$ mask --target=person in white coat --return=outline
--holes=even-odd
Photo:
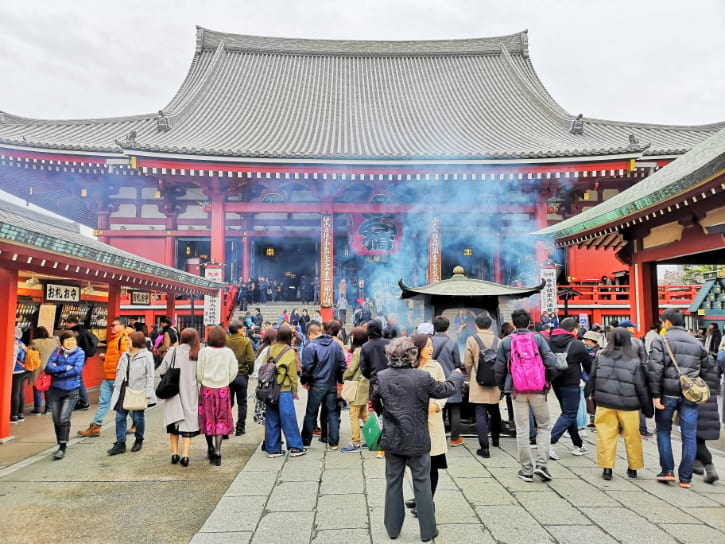
[[[116,412],[116,441],[113,446],[107,453],[112,456],[126,452],[127,417],[130,410],[125,410],[119,400],[123,382],[128,379],[127,389],[145,390],[148,405],[157,404],[154,385],[154,366],[153,355],[146,347],[146,339],[144,333],[136,331],[130,334],[131,346],[128,351],[121,355],[117,368],[111,401],[111,405]],[[143,445],[145,425],[144,410],[131,410],[130,414],[135,428],[135,441],[131,451],[138,452]]]
[[[170,348],[159,367],[159,373],[162,377],[171,367],[180,369],[179,386],[179,393],[164,401],[164,424],[169,435],[171,446],[171,464],[179,463],[185,467],[189,465],[189,456],[191,439],[200,433],[198,413],[199,400],[197,374],[197,361],[200,349],[200,340],[198,332],[192,328],[187,328],[181,331],[179,346]],[[181,457],[179,453],[179,437],[181,437]]]

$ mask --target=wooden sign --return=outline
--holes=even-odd
[[[80,287],[78,286],[62,284],[45,283],[44,296],[46,302],[80,302]]]
[[[131,291],[131,305],[150,305],[151,301],[150,300],[150,292],[146,291]]]

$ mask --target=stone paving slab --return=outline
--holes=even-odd
[[[450,448],[447,456],[449,469],[439,473],[439,484],[435,499],[439,534],[435,544],[498,543],[615,543],[725,542],[725,485],[708,486],[697,476],[690,491],[655,482],[658,459],[655,440],[644,440],[646,468],[639,471],[639,478],[630,480],[625,476],[626,460],[623,446],[619,450],[613,480],[604,482],[595,458],[596,433],[587,433],[585,440],[591,452],[583,456],[571,456],[569,438],[564,436],[558,447],[562,460],[548,463],[554,481],[525,483],[515,475],[519,468],[515,439],[502,436],[500,448],[491,448],[491,459],[476,456],[477,440],[467,437],[462,447]],[[369,451],[345,454],[315,441],[305,457],[268,459],[261,450],[254,453],[192,542],[250,542],[254,544],[294,543],[377,544],[390,542],[384,527],[385,461]],[[420,542],[418,520],[407,512],[397,543]],[[349,441],[349,420],[343,411],[340,443]],[[409,471],[404,480],[404,498],[413,498]],[[716,466],[725,476],[725,455],[716,452]],[[301,418],[303,403],[297,403],[297,415]],[[679,443],[672,444],[677,455]]]

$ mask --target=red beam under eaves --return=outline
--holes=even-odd
[[[227,202],[224,206],[225,212],[234,213],[323,213],[323,208],[329,213],[387,213],[391,214],[404,213],[435,213],[434,203],[422,204],[383,204],[361,203],[337,203],[329,204],[307,203],[275,203],[253,202]],[[445,213],[473,214],[482,213],[526,213],[531,214],[535,212],[535,205],[513,205],[499,206],[473,203],[465,206],[451,204],[445,204]]]

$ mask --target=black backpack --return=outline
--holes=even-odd
[[[93,357],[96,353],[99,340],[97,336],[89,330],[85,329],[80,329],[78,336],[78,343],[79,347],[83,350],[87,359]]]
[[[255,394],[257,399],[262,402],[266,402],[273,405],[278,403],[281,390],[281,386],[277,380],[277,372],[276,363],[280,360],[283,355],[292,348],[286,347],[275,357],[270,357],[269,352],[266,363],[261,366],[258,372],[258,382]]]
[[[495,367],[497,355],[498,338],[494,336],[494,342],[490,348],[486,348],[479,336],[476,333],[473,337],[479,346],[479,356],[476,368],[476,381],[479,385],[488,387],[497,385],[495,377]]]

